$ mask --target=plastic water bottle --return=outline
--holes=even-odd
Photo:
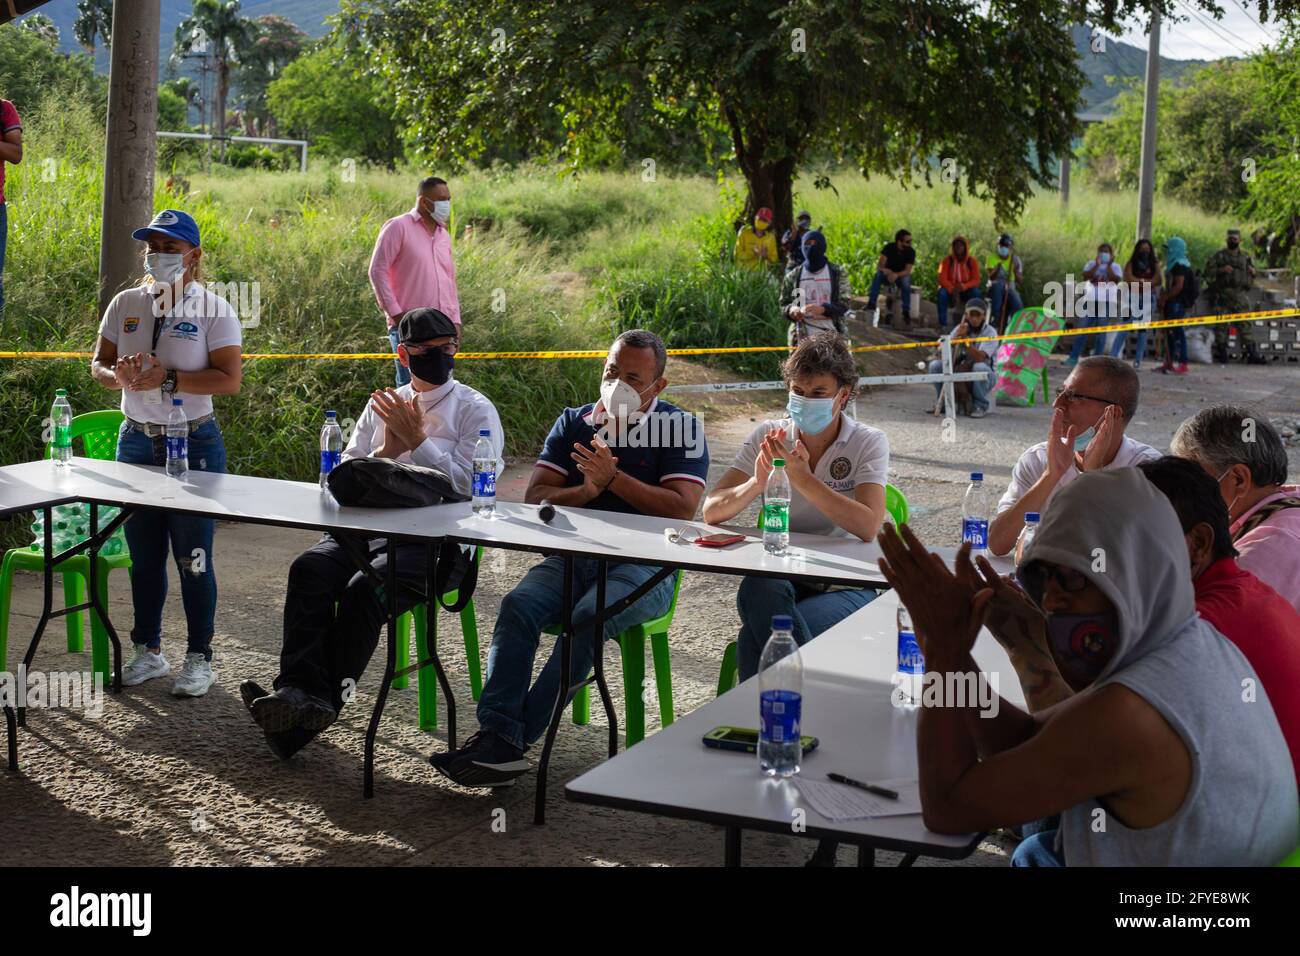
[[[344,443],[342,430],[337,421],[337,413],[332,410],[327,410],[325,422],[321,430],[319,439],[320,459],[319,483],[322,490],[327,489],[327,481],[329,473],[339,464]]]
[[[971,557],[987,554],[989,515],[988,497],[983,482],[983,475],[979,472],[972,472],[970,476],[971,482],[967,490],[963,504],[962,542],[969,542],[971,546]]]
[[[765,487],[762,514],[763,543],[766,552],[775,555],[782,555],[786,553],[789,541],[789,511],[791,491],[788,479],[785,473],[785,459],[774,459],[773,466]]]
[[[55,400],[51,408],[50,418],[51,428],[51,455],[56,467],[61,468],[66,466],[72,458],[71,427],[72,411],[65,389],[57,389]]]
[[[925,669],[924,657],[916,638],[909,612],[900,602],[897,613],[897,669],[891,682],[895,685],[894,699],[896,703],[903,705],[915,705],[920,703]]]
[[[169,477],[182,478],[188,473],[188,446],[189,424],[183,408],[183,399],[173,398],[166,428],[166,472]]]
[[[484,428],[479,430],[479,437],[473,453],[472,470],[472,510],[475,515],[485,518],[493,518],[495,510],[495,487],[497,459],[491,440],[490,429]]]
[[[1040,520],[1040,512],[1027,512],[1024,517],[1025,522],[1016,542],[1014,553],[1016,566],[1022,563],[1024,555],[1028,550],[1035,536]]]
[[[772,633],[762,652],[759,671],[760,713],[758,756],[760,769],[769,776],[789,777],[799,772],[801,763],[802,664],[798,644],[794,641],[792,617],[785,615],[777,615],[772,618]]]

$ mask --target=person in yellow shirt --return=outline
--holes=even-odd
[[[734,255],[736,264],[753,269],[770,268],[778,262],[778,253],[775,232],[772,227],[773,214],[771,209],[764,207],[756,211],[753,225],[746,224],[738,231]]]

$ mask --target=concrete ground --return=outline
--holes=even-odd
[[[177,700],[167,677],[110,697],[99,720],[68,710],[33,710],[21,739],[22,773],[0,773],[0,841],[7,861],[57,865],[283,864],[708,865],[721,862],[722,833],[714,827],[569,804],[562,797],[562,784],[605,758],[606,727],[598,704],[588,727],[563,723],[552,763],[550,814],[545,828],[531,825],[533,777],[493,794],[456,788],[427,766],[428,754],[445,747],[445,735],[418,731],[414,687],[392,693],[378,739],[376,799],[360,797],[362,740],[380,670],[373,662],[338,723],[286,765],[273,757],[239,701],[237,686],[247,676],[270,682],[276,672],[287,564],[316,538],[314,534],[232,523],[219,528],[215,560],[221,594],[214,648],[218,682],[205,699]],[[931,415],[928,385],[877,390],[858,399],[858,417],[886,430],[892,447],[890,480],[908,495],[917,532],[934,545],[956,543],[967,472],[980,468],[1000,495],[1018,453],[1047,434],[1048,408],[1000,408],[984,420],[961,419],[948,442]],[[1206,403],[1251,402],[1274,418],[1300,415],[1300,366],[1196,368],[1186,379],[1144,372],[1142,405],[1130,433],[1163,449],[1177,423]],[[733,578],[695,573],[686,577],[671,637],[676,711],[683,714],[712,699],[723,648],[737,631]],[[782,396],[774,392],[704,407],[716,480],[756,420],[779,413]],[[484,656],[497,606],[535,558],[498,552],[486,558],[476,599]],[[460,706],[462,737],[475,727],[458,621],[442,615],[442,646]],[[751,833],[744,844],[747,864],[799,864],[812,849],[809,840]],[[17,585],[8,662],[16,664],[39,609],[37,578],[24,574]],[[61,625],[47,633],[36,663],[44,671],[88,669],[88,654],[67,654]],[[166,612],[164,647],[174,666],[182,663],[184,622],[174,581]],[[1005,865],[1010,843],[994,836],[961,865]],[[112,614],[123,635],[130,627],[129,591],[124,578],[112,583]],[[519,498],[531,461],[514,465],[502,486],[503,497]],[[622,713],[622,681],[613,680],[616,705]],[[1291,477],[1300,476],[1300,450],[1294,450]],[[606,653],[617,676],[616,653]]]

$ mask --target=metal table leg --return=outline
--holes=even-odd
[[[374,798],[374,747],[377,731],[396,666],[397,610],[396,549],[390,537],[385,544],[387,563],[384,589],[388,618],[388,628],[385,670],[367,729],[365,740],[363,779],[363,794],[365,798]]]
[[[23,671],[29,672],[39,643],[52,613],[54,563],[57,556],[53,554],[52,506],[47,505],[42,508],[43,518],[43,603],[42,612],[23,660]],[[26,727],[26,708],[21,702],[17,708],[17,725]],[[20,694],[20,701],[25,699],[25,694]]]
[[[875,863],[875,853],[874,848],[866,846],[858,846],[858,867],[874,867]]]
[[[731,868],[741,866],[741,843],[743,831],[737,827],[726,827],[724,834],[724,866]]]
[[[595,643],[593,662],[594,675],[609,727],[609,755],[612,759],[618,753],[618,722],[604,672],[603,660],[607,573],[607,560],[598,560],[596,588],[597,586],[596,613],[593,623],[593,632]],[[638,694],[642,692],[641,688],[635,688]]]
[[[122,651],[119,637],[109,617],[107,607],[101,603],[97,584],[99,551],[98,532],[98,505],[92,502],[89,506],[90,520],[89,576],[88,584],[90,601],[93,606],[92,613],[97,614],[110,640],[113,650],[113,679],[111,685],[113,691],[121,691],[121,665]]]
[[[417,661],[415,667],[417,669],[429,663],[433,665],[436,677],[441,688],[447,711],[448,733],[448,749],[453,752],[457,746],[455,699],[438,653],[436,640],[426,641],[430,657],[428,661]],[[430,542],[426,547],[426,620],[430,631],[436,634],[435,617],[439,611],[439,603],[441,596],[438,592],[436,577],[439,546]]]
[[[561,679],[554,708],[548,728],[538,769],[538,777],[535,798],[535,825],[543,825],[545,821],[545,807],[547,776],[550,757],[556,735],[568,698],[569,682],[572,660],[572,621],[574,558],[567,554],[564,559],[563,586],[563,607],[560,638],[561,670]]]

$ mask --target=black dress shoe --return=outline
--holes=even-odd
[[[268,695],[255,700],[250,707],[250,712],[256,723],[269,733],[276,734],[300,728],[316,733],[328,727],[337,718],[337,713],[329,703],[296,687],[285,686]]]
[[[287,761],[292,757],[317,735],[318,732],[299,727],[279,733],[265,732],[265,738],[272,752],[281,760]]]
[[[239,690],[241,698],[246,708],[251,712],[254,701],[270,695],[270,693],[254,680],[248,679],[240,683]]]

